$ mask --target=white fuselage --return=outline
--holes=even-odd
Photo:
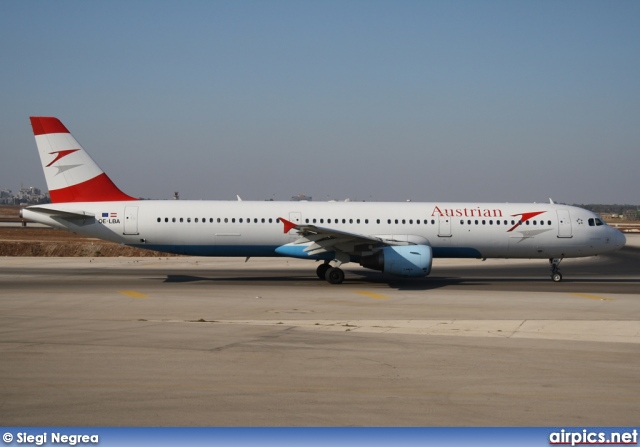
[[[280,217],[295,223],[312,225],[357,234],[397,240],[426,240],[433,250],[433,257],[470,258],[560,258],[592,256],[621,248],[625,242],[624,234],[605,224],[592,212],[580,208],[558,204],[444,203],[401,202],[397,203],[365,202],[184,201],[132,201],[59,203],[41,206],[50,209],[87,214],[86,218],[64,219],[38,212],[36,205],[22,210],[24,218],[81,234],[138,247],[174,253],[202,256],[279,256],[275,249],[298,240],[296,229],[284,234]],[[332,259],[329,253],[313,257],[302,253],[298,257],[312,259]]]

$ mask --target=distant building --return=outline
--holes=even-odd
[[[14,197],[13,196],[12,191],[8,189],[2,189],[4,190],[0,190],[0,204],[13,204]]]
[[[292,196],[290,200],[291,201],[312,201],[312,197],[311,196],[307,196],[303,194],[297,194],[299,195]]]
[[[43,193],[41,189],[34,187],[22,187],[18,193],[14,195],[11,190],[7,189],[0,190],[0,204],[7,205],[30,204],[50,203],[50,198],[48,193]]]

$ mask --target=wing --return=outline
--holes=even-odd
[[[347,255],[364,256],[372,254],[380,247],[402,245],[413,245],[419,243],[428,243],[427,240],[413,241],[407,236],[396,238],[390,235],[367,235],[343,231],[330,228],[306,224],[297,224],[280,217],[279,218],[284,225],[284,233],[288,233],[290,230],[295,229],[300,237],[290,245],[298,246],[303,245],[307,245],[302,251],[308,256],[314,256],[330,252],[343,253]]]

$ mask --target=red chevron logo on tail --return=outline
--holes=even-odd
[[[73,149],[69,150],[64,150],[51,152],[49,153],[50,155],[57,154],[57,155],[53,161],[46,165],[46,167],[49,167],[57,161],[66,156],[70,154],[80,150],[81,149]]]

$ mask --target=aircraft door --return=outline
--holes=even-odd
[[[440,216],[439,219],[438,237],[450,237],[452,236],[451,231],[451,217],[445,216]]]
[[[139,234],[138,229],[138,206],[126,206],[124,214],[124,230],[123,234],[128,235],[135,235]]]
[[[572,238],[572,226],[569,211],[570,210],[563,209],[557,210],[558,224],[558,238]]]
[[[297,224],[301,224],[302,223],[301,218],[301,213],[299,212],[290,212],[289,215],[289,221]],[[297,235],[297,230],[293,229],[288,232],[289,235]]]

